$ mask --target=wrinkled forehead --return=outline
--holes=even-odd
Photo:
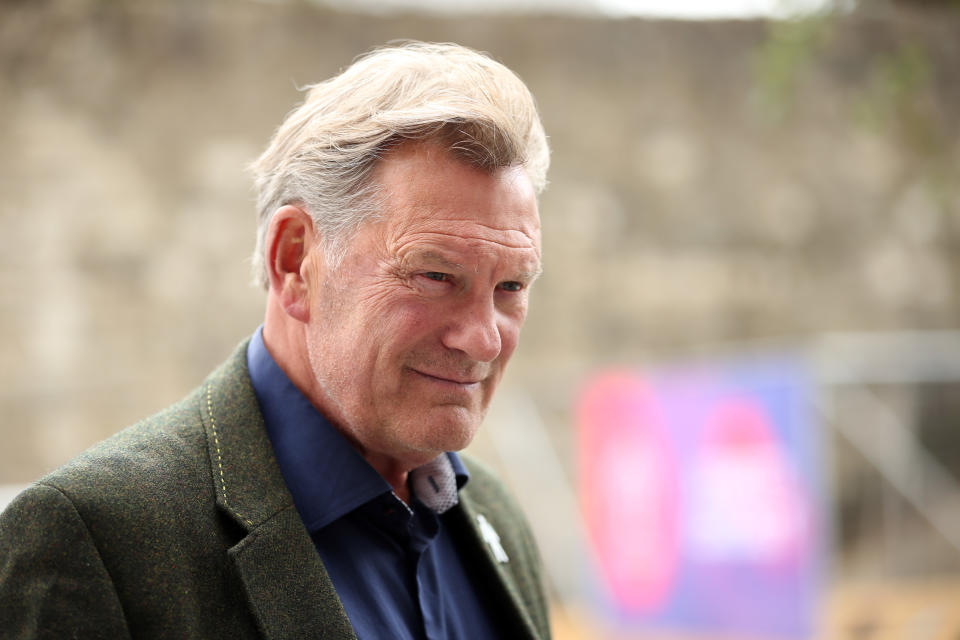
[[[481,238],[518,234],[527,239],[518,238],[509,242],[513,244],[533,243],[539,246],[540,224],[535,192],[525,169],[518,165],[494,168],[477,167],[433,144],[420,143],[406,145],[392,151],[380,161],[375,176],[378,184],[383,212],[393,226],[428,231],[434,226],[439,233],[452,225],[460,225],[466,233]]]

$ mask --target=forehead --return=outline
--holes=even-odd
[[[407,243],[448,244],[513,252],[535,252],[538,258],[540,249],[540,227],[535,195],[531,182],[523,168],[518,166],[487,170],[476,168],[454,157],[444,150],[432,144],[410,144],[391,152],[378,166],[376,177],[383,189],[387,242],[402,245]]]

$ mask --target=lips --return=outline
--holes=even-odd
[[[415,373],[428,379],[465,386],[477,384],[482,381],[482,378],[466,378],[462,376],[438,373],[430,373],[415,369],[410,369]]]

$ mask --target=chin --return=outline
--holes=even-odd
[[[443,447],[443,451],[459,451],[470,445],[474,438],[478,430],[479,429],[473,429],[457,434],[460,437],[452,437],[448,439],[447,446]]]
[[[427,432],[423,433],[426,449],[437,451],[458,451],[468,446],[472,441],[479,430],[483,416],[465,412],[461,410],[460,414],[453,418],[447,417],[432,422]]]

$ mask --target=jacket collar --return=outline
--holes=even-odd
[[[247,340],[239,346],[222,366],[211,374],[203,385],[200,406],[208,447],[216,504],[242,528],[244,537],[227,552],[235,566],[252,610],[265,636],[274,640],[308,637],[355,640],[355,635],[328,575],[298,514],[276,463],[251,384],[246,363]]]

